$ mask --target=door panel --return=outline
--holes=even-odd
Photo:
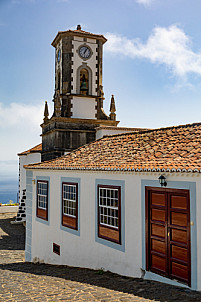
[[[189,190],[166,189],[146,187],[146,249],[147,269],[170,278],[176,279],[186,283],[190,286],[191,282],[190,242],[190,209]]]
[[[179,279],[183,280],[187,282],[188,280],[188,267],[185,265],[183,265],[178,263],[172,262],[172,265],[171,276],[176,278]]]
[[[166,273],[167,262],[166,257],[166,243],[167,239],[166,230],[167,208],[165,194],[162,192],[156,193],[158,192],[153,192],[150,196],[150,206],[149,210],[150,224],[149,223],[150,231],[150,236],[149,240],[150,248],[150,267],[153,272],[160,272],[160,274],[165,275]]]
[[[163,257],[158,256],[153,254],[151,258],[152,262],[151,260],[151,268],[154,270],[159,270],[163,273],[165,273],[166,269],[166,259]]]
[[[188,259],[188,252],[187,248],[180,247],[175,245],[172,245],[171,248],[171,257],[176,259],[187,263]]]
[[[156,209],[152,208],[152,220],[160,221],[165,222],[165,211],[163,210]]]
[[[165,206],[165,195],[162,193],[163,194],[159,193],[152,193],[152,199],[151,203],[155,205],[161,206]]]
[[[177,209],[187,209],[187,202],[186,197],[182,196],[176,196],[172,195],[171,200],[171,207]]]
[[[175,229],[172,229],[170,232],[171,240],[174,241],[178,242],[179,243],[186,243],[187,241],[187,235],[186,231],[179,230]]]
[[[151,239],[153,240],[150,242],[152,242],[151,247],[152,251],[158,252],[164,254],[165,256],[166,252],[166,246],[165,241],[163,242],[155,239]]]
[[[165,226],[163,226],[155,224],[152,223],[152,235],[154,236],[158,236],[164,238],[165,238]]]
[[[171,221],[170,221],[172,225],[176,225],[186,227],[187,225],[187,214],[172,212],[171,213]]]
[[[171,236],[169,239],[168,245],[170,261],[169,262],[169,268],[170,276],[190,284],[190,208],[188,194],[184,195],[179,195],[175,196],[175,194],[169,193],[168,199],[169,203],[168,208],[168,218],[169,216],[168,225],[168,232],[177,232],[182,228],[183,237],[177,239],[171,240]],[[182,244],[180,243],[182,239]],[[177,206],[176,210],[175,206]]]

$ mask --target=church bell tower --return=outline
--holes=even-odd
[[[96,139],[96,128],[101,125],[110,126],[117,126],[116,115],[114,110],[115,106],[113,96],[111,101],[112,107],[110,116],[106,115],[103,109],[104,96],[102,82],[102,64],[103,44],[107,41],[104,36],[90,33],[82,30],[79,24],[76,30],[59,31],[51,45],[55,48],[55,91],[53,99],[54,105],[53,117],[49,118],[48,107],[47,102],[45,106],[44,123],[41,125],[42,129],[42,161],[52,159],[71,151],[80,146],[93,141]]]

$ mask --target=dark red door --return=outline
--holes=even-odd
[[[146,187],[146,256],[147,270],[163,275],[169,278],[178,280],[188,284],[190,286],[191,282],[190,241],[190,208],[189,191],[187,190],[166,189]]]

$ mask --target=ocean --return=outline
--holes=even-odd
[[[11,199],[15,204],[17,202],[18,186],[18,181],[14,179],[7,179],[5,180],[0,180],[0,203],[5,204],[5,203],[9,203]]]

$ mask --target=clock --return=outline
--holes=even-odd
[[[57,61],[60,62],[61,54],[61,50],[59,49],[57,56]]]
[[[81,46],[79,49],[79,53],[80,57],[84,59],[88,59],[91,55],[91,51],[89,47],[85,46]]]

